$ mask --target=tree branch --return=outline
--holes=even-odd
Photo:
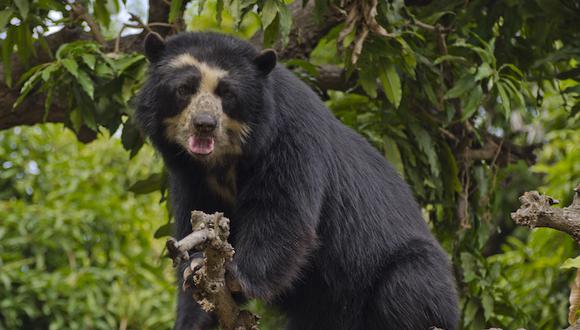
[[[33,125],[45,122],[68,122],[68,109],[55,98],[49,112],[45,115],[44,106],[45,95],[41,94],[35,94],[28,96],[21,106],[14,111],[12,107],[20,93],[20,86],[10,87],[0,82],[0,130],[22,125]],[[337,15],[327,17],[319,24],[312,13],[315,1],[311,0],[307,6],[303,8],[299,5],[302,1],[296,1],[291,5],[294,21],[290,34],[290,42],[284,49],[280,48],[279,54],[282,59],[293,58],[305,58],[314,48],[320,39],[334,26],[339,23],[340,19]],[[85,31],[80,27],[71,28],[65,27],[59,31],[45,38],[50,52],[48,52],[37,42],[35,46],[37,57],[31,61],[30,67],[51,61],[53,53],[63,44],[78,40],[93,40],[100,42],[96,28],[90,33]],[[167,25],[169,14],[169,5],[161,0],[149,0],[149,17],[147,27],[156,32],[166,35],[170,34],[173,28]],[[125,52],[140,51],[145,33],[122,37],[102,43],[103,51]],[[339,87],[343,82],[341,68],[332,68],[327,76],[322,70],[321,76],[327,78],[323,83],[330,87]],[[11,60],[13,82],[17,80],[29,67],[22,64],[15,54]],[[262,40],[261,31],[252,38],[252,42],[260,48]],[[3,76],[3,66],[0,64],[0,76]],[[335,77],[340,80],[331,80],[330,77]]]
[[[580,245],[580,183],[574,189],[575,192],[572,203],[567,207],[561,208],[554,208],[551,206],[560,202],[547,195],[542,195],[536,191],[525,192],[519,199],[522,204],[520,208],[515,212],[511,213],[511,217],[516,224],[529,227],[530,228],[543,227],[555,229],[568,234]],[[569,300],[570,304],[568,318],[570,325],[566,330],[576,330],[580,329],[580,324],[576,319],[577,312],[580,306],[580,269],[577,269],[575,278],[572,284]]]
[[[572,236],[580,245],[580,184],[574,189],[575,193],[573,201],[568,207],[562,208],[553,208],[552,205],[560,203],[558,201],[549,196],[540,194],[536,191],[525,192],[519,199],[522,205],[517,211],[510,214],[515,223],[531,228],[540,227],[545,227],[555,229],[566,233]]]
[[[524,146],[519,146],[508,140],[500,138],[489,133],[486,137],[485,143],[479,148],[466,148],[463,156],[465,161],[484,160],[491,161],[503,166],[519,160],[523,160],[528,164],[534,164],[536,157],[533,152],[542,144],[536,144]]]
[[[45,109],[44,105],[45,95],[41,94],[30,94],[17,109],[13,109],[13,105],[20,94],[20,86],[9,87],[4,83],[0,81],[0,130],[22,125],[33,125],[45,122],[66,122],[68,119],[68,113],[69,109],[56,98],[54,98],[49,111],[45,115]],[[52,56],[58,49],[63,44],[79,40],[94,40],[94,34],[83,31],[80,27],[71,28],[65,27],[63,29],[45,38],[48,51],[38,43],[35,44],[36,52],[37,56],[29,66],[25,66],[21,63],[16,55],[11,56],[11,64],[13,81],[17,81],[19,77],[27,71],[32,66],[52,61]],[[120,51],[129,52],[139,50],[143,39],[143,35],[132,35],[121,38],[119,45]],[[103,46],[104,51],[112,51],[115,47],[115,41],[111,40],[106,42]],[[0,77],[4,74],[3,66],[0,66]],[[87,141],[88,137],[79,139],[82,141]]]
[[[295,1],[289,5],[289,9],[292,13],[292,27],[289,34],[289,41],[287,45],[283,46],[281,41],[272,46],[276,49],[280,58],[285,59],[293,58],[306,59],[319,42],[332,28],[340,23],[343,19],[339,13],[335,11],[330,11],[318,21],[314,15],[315,7],[315,0],[311,0],[302,8],[302,1]],[[263,38],[263,31],[259,31],[249,41],[255,46],[261,49]]]
[[[235,280],[229,278],[226,282],[226,264],[231,261],[234,254],[233,248],[227,241],[229,234],[229,220],[220,213],[209,215],[199,211],[193,211],[191,218],[193,232],[180,241],[173,239],[167,240],[167,249],[174,262],[174,266],[183,261],[189,261],[189,251],[193,249],[204,251],[205,258],[201,261],[194,260],[184,273],[184,286],[188,286],[188,280],[192,275],[195,284],[193,297],[206,312],[215,312],[222,330],[243,329],[258,329],[257,324],[258,318],[250,312],[241,310],[233,298],[229,288],[236,287]]]
[[[101,44],[105,44],[105,39],[102,34],[100,27],[95,21],[93,17],[88,13],[83,5],[79,3],[72,3],[72,10],[74,14],[86,22],[90,29],[96,41]]]
[[[167,23],[169,18],[169,14],[170,6],[162,0],[149,0],[148,21],[150,23]],[[158,33],[163,36],[165,36],[171,33],[171,28],[164,26],[156,26],[152,27],[153,31]]]

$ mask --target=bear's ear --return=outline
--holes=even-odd
[[[144,50],[146,58],[152,63],[157,62],[160,58],[162,53],[165,48],[165,42],[159,34],[154,32],[150,32],[146,37],[144,44]]]
[[[277,62],[277,56],[275,51],[271,49],[265,49],[254,59],[254,63],[261,72],[266,75],[270,73],[274,68]]]

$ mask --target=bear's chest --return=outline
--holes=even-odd
[[[237,191],[237,178],[235,166],[231,166],[223,170],[209,173],[207,174],[206,181],[207,185],[210,191],[214,196],[216,198],[230,207],[234,207],[236,203]]]

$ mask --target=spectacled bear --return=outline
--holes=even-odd
[[[235,249],[235,255],[227,271],[240,283],[244,297],[261,299],[279,307],[288,317],[287,328],[297,330],[352,329],[427,329],[433,326],[455,330],[458,325],[458,306],[457,295],[448,257],[430,232],[409,188],[379,152],[362,137],[336,119],[312,90],[278,62],[273,50],[258,51],[248,43],[233,37],[215,33],[182,33],[165,40],[151,33],[145,41],[145,54],[151,64],[147,80],[136,99],[136,119],[164,160],[169,173],[170,193],[178,240],[191,233],[190,212],[198,209],[207,213],[224,212],[231,222],[231,243]],[[176,329],[206,329],[212,326],[212,318],[201,311],[189,293],[180,293]]]

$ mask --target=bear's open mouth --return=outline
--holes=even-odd
[[[190,136],[188,140],[188,147],[190,152],[197,155],[207,155],[214,151],[214,138],[212,137]]]

